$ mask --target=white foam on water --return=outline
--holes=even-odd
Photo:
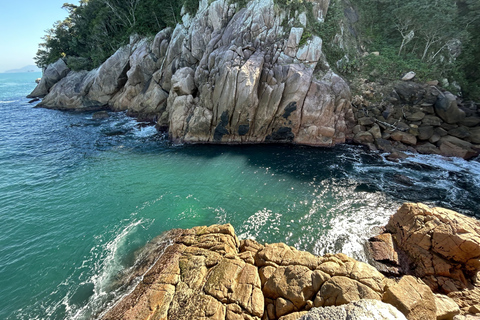
[[[361,261],[366,261],[366,255],[364,251],[364,246],[369,237],[374,235],[375,227],[383,226],[387,223],[389,218],[399,207],[399,203],[387,198],[382,192],[360,192],[355,190],[359,182],[334,180],[321,181],[315,190],[315,198],[310,204],[309,213],[300,219],[299,224],[303,225],[302,230],[304,235],[293,245],[298,248],[313,247],[312,252],[316,255],[324,255],[328,253],[343,253]]]
[[[130,222],[117,230],[115,236],[109,241],[97,245],[90,250],[89,256],[84,259],[81,266],[77,268],[75,273],[71,274],[68,278],[58,285],[56,290],[52,291],[45,299],[41,299],[27,310],[18,310],[14,315],[20,319],[43,319],[43,316],[38,315],[38,310],[43,310],[48,318],[57,318],[63,313],[65,319],[89,319],[103,309],[110,303],[122,295],[121,288],[116,288],[112,287],[116,276],[125,269],[121,262],[125,253],[122,250],[130,235],[136,232],[135,230],[139,227],[145,226],[149,221],[142,219],[138,219]],[[92,286],[93,290],[91,295],[86,302],[81,305],[71,300],[82,286]],[[58,299],[58,293],[67,291],[61,299]],[[104,239],[104,235],[96,237],[100,242]],[[133,285],[135,286],[142,280],[137,278]],[[131,287],[126,290],[131,293]],[[79,283],[79,279],[85,279]]]
[[[82,284],[89,283],[93,284],[93,294],[85,305],[78,309],[69,307],[69,301],[72,296],[66,296],[62,301],[66,308],[70,319],[83,319],[88,316],[92,312],[98,311],[98,307],[111,299],[112,291],[111,285],[117,275],[124,267],[121,263],[123,253],[121,251],[129,235],[135,232],[136,228],[147,222],[143,219],[139,219],[131,222],[118,232],[114,238],[104,244],[92,248],[90,257],[85,263],[89,264],[93,261],[93,269],[89,278]]]
[[[138,138],[145,138],[153,136],[159,133],[158,132],[155,126],[136,126],[133,130],[133,135]]]
[[[274,213],[273,211],[266,208],[263,208],[252,215],[242,224],[242,228],[243,232],[242,232],[237,236],[241,239],[251,239],[256,240],[260,234],[266,226],[272,233],[279,229],[281,222],[282,215],[279,213]]]
[[[405,159],[401,162],[408,163],[415,163],[427,165],[435,168],[450,172],[465,172],[472,175],[476,182],[480,183],[480,162],[476,161],[468,161],[461,158],[455,157],[449,158],[437,155],[413,155]]]

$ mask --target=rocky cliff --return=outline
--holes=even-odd
[[[227,0],[202,0],[197,14],[193,17],[186,13],[174,30],[168,29],[162,30],[152,39],[131,38],[130,44],[120,49],[96,70],[69,73],[55,84],[42,87],[31,96],[45,96],[40,106],[57,109],[86,110],[105,108],[128,111],[131,115],[157,121],[159,127],[168,129],[171,139],[180,142],[240,143],[285,142],[324,146],[344,142],[351,134],[353,119],[350,90],[345,81],[331,70],[322,53],[322,39],[303,33],[308,21],[305,13],[281,9],[273,0],[252,0],[243,8]],[[329,0],[314,0],[313,5],[313,19],[323,19],[329,6]]]
[[[431,319],[464,319],[459,314],[478,313],[478,261],[480,249],[479,226],[477,221],[445,209],[428,207],[420,204],[404,204],[391,219],[386,230],[392,233],[391,241],[376,241],[374,246],[377,259],[384,262],[391,258],[398,247],[406,250],[412,259],[408,271],[389,278],[370,265],[355,260],[343,254],[330,254],[320,257],[298,250],[282,243],[262,244],[252,240],[239,240],[231,225],[218,225],[182,230],[172,230],[164,236],[170,239],[170,245],[165,248],[156,244],[166,242],[155,240],[149,246],[151,254],[144,256],[146,263],[133,275],[142,279],[134,290],[101,315],[101,319],[279,319]],[[381,253],[388,253],[386,257],[381,258]]]

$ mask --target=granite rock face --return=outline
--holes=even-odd
[[[354,120],[350,102],[351,96],[348,84],[330,69],[322,53],[322,40],[315,36],[301,42],[307,17],[301,13],[288,13],[275,6],[273,0],[251,0],[244,9],[226,0],[207,1],[202,0],[195,16],[184,14],[181,23],[174,29],[164,29],[151,41],[132,36],[130,44],[120,49],[96,70],[73,74],[54,86],[40,106],[59,109],[106,108],[114,110],[126,110],[130,114],[143,119],[156,121],[160,128],[168,128],[170,138],[176,142],[233,143],[289,142],[311,145],[328,146],[344,142],[350,138]],[[314,17],[322,21],[328,9],[329,1],[312,0]],[[290,27],[285,27],[284,21],[289,21]]]
[[[357,301],[344,305],[336,307],[314,308],[297,320],[362,320],[366,319],[375,320],[406,320],[405,316],[399,311],[391,305],[377,300],[370,300],[366,299]]]
[[[262,245],[253,240],[239,240],[235,234],[232,226],[227,224],[181,230],[173,230],[168,233],[169,246],[160,247],[157,243],[166,243],[156,240],[149,245],[151,254],[144,255],[145,264],[126,280],[137,279],[141,280],[131,292],[103,314],[101,319],[259,319],[267,320],[278,319],[317,319],[319,315],[328,316],[338,315],[338,319],[348,319],[352,316],[380,319],[388,314],[391,319],[436,319],[438,314],[448,317],[458,313],[452,299],[439,295],[435,296],[427,285],[417,278],[406,276],[397,281],[386,278],[372,266],[355,260],[343,254],[329,254],[320,257],[280,243]]]
[[[70,70],[62,59],[58,59],[55,63],[49,65],[44,72],[42,77],[37,86],[27,97],[30,98],[40,97],[41,98],[45,97],[50,91],[53,86],[67,75],[70,71]]]
[[[437,311],[452,316],[459,312],[466,313],[471,312],[476,314],[480,300],[480,292],[478,278],[480,267],[480,224],[477,220],[443,208],[431,208],[423,204],[405,203],[390,220],[383,235],[383,239],[389,234],[394,240],[394,245],[388,242],[383,242],[381,246],[370,246],[376,254],[375,260],[392,263],[383,257],[390,257],[393,249],[399,256],[404,257],[403,261],[397,262],[397,268],[402,269],[404,274],[408,273],[420,278],[434,292],[448,295],[449,299],[436,297]],[[452,305],[453,300],[457,306]],[[384,248],[390,246],[389,250]],[[377,242],[377,238],[372,241]]]

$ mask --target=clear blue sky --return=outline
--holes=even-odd
[[[55,21],[65,19],[68,12],[60,7],[66,2],[78,4],[78,1],[58,0],[4,0],[0,6],[0,73],[12,69],[16,69],[35,64],[33,59],[38,49],[38,44],[42,41],[41,38],[46,33],[44,31],[52,27]]]

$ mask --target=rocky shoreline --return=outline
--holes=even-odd
[[[391,219],[384,232],[369,242],[371,256],[378,264],[386,276],[369,264],[357,261],[341,253],[319,257],[281,243],[261,244],[253,240],[238,240],[232,225],[215,225],[184,230],[176,229],[149,244],[149,254],[143,257],[145,262],[129,280],[141,275],[141,281],[132,292],[102,314],[98,319],[282,319],[348,319],[389,319],[470,319],[480,311],[480,297],[477,276],[480,266],[480,222],[443,208],[430,208],[421,204],[405,203]],[[391,267],[396,269],[393,277]]]
[[[392,84],[390,92],[376,92],[382,90],[374,83],[362,83],[360,87],[362,91],[362,96],[357,96],[353,98],[354,112],[357,123],[353,130],[355,143],[367,145],[371,150],[379,150],[390,154],[390,159],[406,157],[405,152],[425,154],[437,154],[470,159],[477,156],[480,150],[480,114],[477,104],[461,105],[457,97],[433,83],[419,83],[411,81],[399,81]],[[370,102],[370,100],[375,100],[375,95],[384,95],[380,103]]]
[[[238,144],[243,143],[291,143],[316,146],[331,146],[341,143],[358,143],[390,154],[389,159],[395,160],[406,156],[405,152],[461,157],[465,159],[476,157],[480,151],[480,116],[477,104],[459,105],[456,97],[434,83],[424,84],[414,82],[414,78],[392,84],[389,92],[368,81],[354,81],[350,84],[332,71],[322,50],[322,39],[316,36],[308,36],[307,16],[303,13],[276,6],[273,0],[252,0],[243,8],[226,0],[207,1],[203,0],[195,17],[183,12],[182,21],[173,29],[169,28],[162,30],[152,39],[132,36],[129,44],[121,48],[98,68],[90,71],[71,71],[62,59],[48,66],[40,82],[29,98],[44,98],[37,106],[54,109],[83,111],[102,110],[125,111],[138,119],[155,122],[160,130],[167,131],[171,140],[182,143]],[[313,1],[313,19],[322,20],[328,9],[328,1]],[[361,93],[353,97],[351,91]]]

